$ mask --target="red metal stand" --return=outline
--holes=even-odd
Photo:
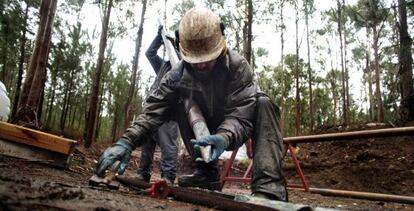
[[[223,188],[226,181],[233,182],[251,182],[251,176],[253,163],[253,159],[252,144],[250,138],[246,143],[246,145],[248,157],[252,159],[243,177],[230,177],[228,176],[233,164],[233,163],[238,151],[238,149],[234,150],[232,153],[231,158],[226,161],[221,177],[221,189]],[[285,158],[289,151],[289,154],[295,166],[297,174],[298,174],[302,184],[287,184],[288,187],[295,188],[302,188],[306,191],[309,191],[309,186],[304,176],[304,174],[302,170],[298,160],[291,144],[289,143],[285,143],[285,150],[283,155],[283,159]]]

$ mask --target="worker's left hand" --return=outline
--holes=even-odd
[[[101,177],[104,176],[106,170],[112,166],[116,161],[120,161],[120,165],[119,166],[117,170],[116,168],[117,173],[122,174],[125,170],[127,166],[130,159],[131,154],[134,147],[128,140],[124,138],[120,138],[119,140],[110,147],[106,149],[99,159],[96,168],[96,174]]]
[[[211,145],[211,151],[210,155],[209,162],[213,162],[218,160],[220,156],[228,146],[229,145],[228,141],[225,137],[225,136],[220,134],[216,134],[214,135],[210,135],[197,140],[192,140],[195,150],[200,150],[200,147]]]

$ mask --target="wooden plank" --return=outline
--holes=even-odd
[[[353,198],[370,200],[377,201],[393,202],[398,203],[410,204],[414,204],[414,197],[410,196],[399,195],[387,194],[368,192],[353,191],[343,190],[330,189],[318,188],[309,188],[309,189],[311,193],[315,193],[327,196],[346,197]]]
[[[391,128],[383,129],[370,130],[358,131],[346,132],[326,134],[314,135],[305,136],[289,137],[284,138],[284,142],[293,144],[298,143],[303,143],[322,142],[326,141],[347,140],[351,140],[365,138],[371,138],[395,136],[410,136],[414,135],[414,127],[412,126],[410,127]]]
[[[74,149],[76,141],[69,139],[60,137],[50,134],[39,131],[8,123],[0,121],[0,139],[7,140],[29,145],[48,150],[68,155],[72,153]]]
[[[69,168],[72,158],[72,154],[68,155],[63,154],[27,145],[19,143],[2,140],[0,138],[0,154],[9,156],[14,157],[21,158],[28,161],[44,163],[46,164],[64,168]]]

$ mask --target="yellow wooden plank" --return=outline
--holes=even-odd
[[[70,139],[64,138],[50,134],[39,131],[8,123],[0,121],[0,138],[3,139],[33,146],[64,154],[68,155],[68,154],[72,153],[75,146],[76,141]]]

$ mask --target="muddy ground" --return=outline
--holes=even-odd
[[[175,201],[171,199],[159,200],[144,196],[138,191],[122,186],[120,190],[116,191],[103,188],[88,187],[88,179],[92,175],[96,160],[99,155],[109,144],[96,144],[92,149],[87,150],[81,147],[76,150],[74,162],[70,169],[61,169],[33,162],[0,155],[0,210],[210,210],[211,208]],[[394,194],[414,196],[414,143],[411,137],[400,137],[396,138],[390,138],[306,144],[300,144],[299,157],[305,176],[311,187],[326,188]],[[330,197],[307,193],[303,191],[290,189],[289,194],[290,202],[322,207],[350,210],[414,210],[414,205],[364,200],[336,197]],[[240,183],[227,183],[223,192],[234,194],[249,194],[249,184]],[[289,184],[299,183],[298,177],[288,158],[285,172]],[[139,160],[140,152],[136,149],[126,174],[134,176]],[[180,162],[179,174],[189,173],[188,159],[181,157]],[[244,162],[237,165],[232,174],[242,175],[246,166]],[[159,169],[155,168],[153,178],[159,178]],[[159,151],[155,157],[156,167],[159,160]]]

